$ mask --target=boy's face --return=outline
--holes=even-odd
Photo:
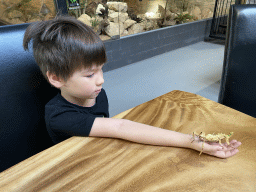
[[[72,103],[84,106],[90,101],[91,101],[97,97],[100,92],[102,88],[102,84],[104,83],[102,67],[104,66],[104,64],[100,66],[92,65],[94,66],[90,69],[86,69],[78,70],[75,72],[73,74],[67,81],[63,82],[63,84],[60,88],[61,92],[61,95],[67,100]]]

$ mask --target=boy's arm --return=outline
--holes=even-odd
[[[101,118],[96,118],[95,120],[89,136],[118,138],[138,143],[153,145],[168,146],[178,147],[189,148],[199,151],[201,151],[202,146],[202,142],[197,139],[193,142],[192,136],[190,135],[177,132],[147,125],[123,119]],[[226,158],[232,156],[238,152],[237,147],[242,144],[236,141],[232,141],[231,144],[233,148],[225,146],[224,148],[217,144],[212,144],[212,145],[205,143],[204,146],[204,152],[208,154],[223,158]]]
[[[105,137],[118,138],[138,143],[154,145],[168,146],[183,147],[189,147],[189,140],[192,141],[191,136],[184,134],[176,132],[155,127],[144,124],[139,123],[124,119],[102,118],[96,118],[93,125],[89,136],[100,137]]]

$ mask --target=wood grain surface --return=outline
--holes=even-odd
[[[0,191],[19,191],[23,192],[42,191],[112,191],[132,192],[175,191],[256,191],[256,119],[252,117],[198,95],[186,92],[175,90],[138,106],[116,117],[123,118],[158,127],[190,134],[194,131],[210,133],[225,133],[234,132],[232,139],[240,140],[242,144],[237,155],[227,159],[222,159],[203,154],[199,158],[199,152],[188,149],[180,148],[144,145],[118,139],[105,138],[73,137],[31,157],[24,161],[0,173]]]

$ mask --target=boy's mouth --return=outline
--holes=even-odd
[[[95,91],[96,93],[100,93],[101,91],[101,89]]]

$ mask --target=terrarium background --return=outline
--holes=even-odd
[[[167,5],[167,9],[173,12],[178,12],[183,5],[186,10],[198,19],[203,19],[207,18],[212,17],[214,9],[215,1],[216,0],[182,0],[184,1],[178,0],[169,0]],[[165,8],[166,2],[165,0],[141,0],[143,1],[135,0],[126,0],[121,2],[126,2],[128,6],[128,8],[132,8],[135,12],[137,14],[144,14],[147,12],[157,12],[158,8],[158,4]],[[0,8],[1,18],[6,21],[12,23],[12,24],[23,23],[22,21],[18,21],[18,17],[10,19],[3,16],[3,13],[5,6],[2,5],[3,0],[0,4]],[[56,15],[54,14],[56,14],[53,0],[45,0],[44,2],[51,11],[50,15],[45,16],[48,18]],[[42,5],[42,0],[31,0],[30,5],[37,8],[33,11],[39,13],[40,9]],[[11,5],[16,4],[14,3],[18,3],[22,0],[4,0],[5,3]],[[91,2],[90,0],[87,3]],[[31,19],[32,20],[36,18]]]
[[[0,0],[0,15],[1,19],[11,24],[15,24],[28,23],[42,20],[46,20],[54,18],[56,14],[55,6],[53,0],[31,0],[27,5],[19,8],[23,10],[23,14],[20,10],[16,10],[9,12],[6,16],[4,13],[6,6],[3,5],[3,2],[9,6],[12,6],[22,1],[23,0]],[[215,0],[167,0],[167,10],[173,13],[179,14],[186,13],[194,17],[193,18],[184,22],[190,22],[203,19],[209,18],[213,16],[214,8],[215,4]],[[141,0],[143,1],[135,0],[124,0],[123,2],[127,3],[129,9],[133,10],[136,15],[139,15],[151,12],[155,13],[159,12],[159,6],[162,6],[164,9],[166,5],[166,0]],[[40,12],[41,7],[43,2],[44,2],[46,6],[50,9],[51,13],[50,13],[44,17]],[[24,19],[24,11],[30,11],[30,15]],[[100,0],[88,0],[87,3],[88,4],[92,1],[102,2]],[[80,0],[80,2],[84,2],[84,0]],[[81,15],[84,12],[80,12]],[[109,38],[103,38],[104,40]]]

